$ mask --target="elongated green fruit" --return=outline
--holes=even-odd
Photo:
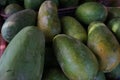
[[[94,22],[90,24],[88,28],[88,45],[90,49],[94,52],[97,57],[98,60],[100,64],[100,70],[104,71],[105,72],[109,72],[113,70],[119,63],[120,59],[120,48],[119,43],[113,34],[107,27],[106,25],[100,22]]]
[[[83,42],[86,42],[87,40],[87,33],[83,26],[74,18],[70,16],[65,16],[61,19],[63,30],[64,33],[73,37]]]
[[[55,35],[60,33],[61,32],[60,21],[58,17],[57,7],[55,3],[51,1],[47,1],[43,2],[39,10],[38,17],[38,26],[40,30],[42,30],[45,35],[46,39],[46,41],[52,41],[52,40]]]
[[[45,41],[43,33],[37,28],[32,26],[33,27],[27,27],[21,30],[12,40],[7,47],[5,51],[0,59],[0,80],[40,80],[42,75],[44,62],[44,55]]]
[[[106,19],[108,14],[107,10],[105,6],[99,3],[95,2],[86,2],[77,7],[76,12],[75,11],[76,16],[80,22],[84,22],[83,23],[88,25],[92,22],[95,21],[99,21],[104,22]]]
[[[60,35],[56,35],[53,40],[53,43],[55,51],[56,56],[59,63],[63,71],[67,77],[71,80],[93,80],[97,73],[98,69],[98,64],[97,60],[95,56],[88,47],[87,47],[81,42],[71,37],[64,34],[58,34]]]
[[[30,9],[24,9],[26,10],[22,10],[20,11],[15,13],[9,17],[7,19],[4,23],[1,30],[2,35],[4,39],[8,42],[10,42],[17,33],[22,29],[27,26],[35,26],[36,20],[36,18],[37,16],[35,11]]]
[[[20,5],[13,3],[14,4],[10,4],[5,7],[4,12],[5,14],[9,16],[19,11],[23,10],[23,9]]]

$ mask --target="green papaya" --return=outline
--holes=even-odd
[[[70,7],[77,6],[79,2],[79,0],[59,0],[62,7]]]
[[[68,35],[69,35],[81,41],[86,43],[87,39],[87,33],[83,26],[74,18],[70,16],[64,16],[63,18],[62,16],[61,23],[63,28],[63,32]]]
[[[94,80],[106,80],[105,75],[102,71],[99,71],[96,76]]]
[[[81,42],[70,36],[63,34],[58,34],[60,35],[56,35],[53,40],[53,44],[55,52],[58,62],[59,62],[60,66],[67,77],[71,80],[93,80],[96,75],[97,75],[98,69],[98,63],[96,58],[92,51],[86,46]]]
[[[24,4],[25,8],[30,9],[38,10],[40,6],[44,0],[24,0]]]
[[[0,80],[40,80],[42,76],[43,68],[44,63],[45,41],[43,33],[38,28],[33,26],[28,26],[30,27],[26,27],[21,30],[12,40],[8,45],[0,59]]]
[[[7,18],[7,19],[4,23],[1,30],[1,33],[4,39],[8,42],[10,42],[15,35],[23,28],[27,26],[33,26],[37,23],[36,22],[37,15],[35,11],[28,9],[24,9],[26,10],[22,10],[20,11],[15,13]]]
[[[55,35],[60,33],[61,31],[60,21],[58,16],[57,7],[55,3],[51,1],[47,1],[43,2],[39,10],[38,17],[38,23],[37,23],[40,30],[42,30],[45,35],[46,39],[46,41],[49,41],[47,42],[51,41],[52,41],[52,40]]]
[[[119,42],[120,42],[120,18],[115,18],[111,19],[108,23],[108,26],[110,30],[114,33]]]
[[[9,16],[19,11],[23,10],[23,9],[19,4],[13,3],[8,5],[7,5],[4,10],[5,15],[8,15]]]
[[[120,63],[117,67],[110,72],[108,73],[106,73],[106,77],[107,77],[113,80],[119,80],[120,78]]]
[[[100,65],[100,70],[104,72],[109,72],[113,70],[119,63],[120,59],[120,47],[119,43],[116,38],[113,34],[104,23],[100,22],[93,22],[89,25],[88,30],[88,43],[87,43],[89,48],[93,51],[97,58]]]
[[[99,21],[104,22],[106,20],[108,13],[107,8],[103,5],[97,2],[86,2],[78,6],[75,12],[75,14],[79,21],[84,23],[85,24],[89,25],[91,22],[95,21]]]
[[[42,80],[69,80],[64,74],[61,70],[57,69],[50,69],[46,74],[44,79]]]

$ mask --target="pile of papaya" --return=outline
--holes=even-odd
[[[0,0],[0,31],[1,29],[0,36],[0,80],[120,80],[120,13],[119,0],[82,0],[84,1],[76,0]]]

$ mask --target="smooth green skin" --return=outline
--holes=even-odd
[[[46,39],[47,42],[52,41],[53,37],[61,32],[61,30],[60,21],[58,16],[57,7],[55,3],[51,1],[46,1],[44,2],[43,2],[39,10],[38,17],[38,26],[40,30],[42,30],[45,35]]]
[[[63,18],[62,16],[61,23],[63,28],[63,32],[66,34],[71,36],[81,41],[86,43],[87,41],[87,33],[83,26],[74,18],[70,16],[64,16]]]
[[[10,4],[5,7],[4,12],[5,14],[9,16],[19,11],[23,10],[23,8],[19,5],[15,3],[11,4]]]
[[[66,7],[68,7],[77,6],[79,2],[79,0],[59,0],[59,1],[61,5],[61,6]]]
[[[0,59],[0,80],[40,80],[42,76],[44,62],[45,42],[44,36],[42,32],[37,28],[33,26],[29,26],[31,27],[27,27],[21,30],[12,40],[8,45],[5,51],[4,52],[4,53]]]
[[[2,37],[8,42],[10,42],[17,33],[22,29],[27,26],[31,26],[36,24],[36,21],[37,15],[35,11],[28,9],[24,9],[26,10],[22,10],[16,13],[15,13],[7,18],[7,19],[4,23],[1,30]]]
[[[94,52],[99,62],[100,66],[100,70],[104,72],[109,72],[113,70],[119,63],[120,57],[120,48],[119,43],[113,34],[104,23],[100,22],[93,22],[89,25],[88,30],[88,43],[87,43],[89,48]]]
[[[115,80],[119,80],[120,78],[120,63],[115,69],[108,73],[107,72],[107,77],[108,77]]]
[[[119,42],[120,42],[120,18],[114,18],[110,20],[108,24],[108,26],[110,29],[115,35]]]
[[[62,68],[62,70],[65,74],[70,80],[93,80],[96,75],[98,71],[98,64],[97,60],[95,56],[87,46],[86,46],[81,42],[67,35],[63,34],[58,34],[60,35],[56,35],[53,40],[53,44],[56,56],[61,68]]]
[[[29,9],[38,10],[40,6],[42,3],[43,2],[46,0],[24,0],[24,4],[25,8]]]
[[[52,70],[48,71],[44,79],[42,80],[69,80],[64,74],[61,70],[57,69],[50,69]]]
[[[89,24],[94,21],[100,21],[104,22],[106,19],[108,13],[107,10],[103,5],[96,2],[88,2],[84,3],[77,7],[75,14],[79,21],[83,22],[85,24]]]
[[[95,79],[93,80],[106,80],[105,75],[103,72],[99,71]]]

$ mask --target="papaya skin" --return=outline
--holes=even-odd
[[[107,27],[104,23],[100,22],[94,22],[90,24],[88,28],[88,43],[87,41],[88,46],[95,54],[97,58],[100,65],[100,70],[104,72],[109,72],[113,70],[119,63],[120,57],[120,48],[119,43],[116,38],[113,34]]]
[[[23,9],[20,5],[13,3],[14,4],[9,4],[9,5],[5,7],[4,12],[5,14],[9,16],[21,10],[23,10]]]
[[[51,1],[46,1],[43,3],[42,4],[39,10],[38,15],[38,23],[37,23],[40,30],[42,30],[45,35],[46,39],[47,42],[52,41],[52,40],[55,35],[60,33],[61,32],[61,28],[60,21],[58,17],[57,7],[55,3]]]
[[[24,9],[26,10],[22,10],[20,11],[15,13],[7,18],[2,26],[1,31],[2,37],[8,42],[10,42],[19,31],[24,28],[24,27],[33,25],[33,27],[36,23],[36,21],[37,15],[35,11],[30,9]]]
[[[84,27],[74,18],[70,16],[66,16],[62,17],[61,21],[63,29],[63,31],[64,33],[73,37],[76,39],[77,39],[85,43],[86,43],[87,39],[87,33]]]
[[[95,21],[99,21],[104,22],[106,19],[108,14],[107,9],[105,6],[99,3],[95,2],[87,2],[85,3],[84,3],[77,7],[77,8],[75,12],[75,14],[79,21],[87,25],[88,25],[92,22]]]
[[[41,80],[43,70],[44,62],[45,43],[44,35],[43,35],[42,31],[40,31],[37,27],[33,26],[28,26],[30,27],[26,27],[19,32],[12,40],[8,45],[0,59],[0,80],[38,80],[36,79]]]
[[[58,34],[60,35],[56,35],[53,40],[53,44],[56,56],[59,63],[62,69],[62,70],[65,74],[70,80],[94,80],[92,79],[96,76],[98,69],[98,64],[97,60],[95,56],[89,48],[87,47],[81,42],[77,40],[70,36],[63,34]]]

